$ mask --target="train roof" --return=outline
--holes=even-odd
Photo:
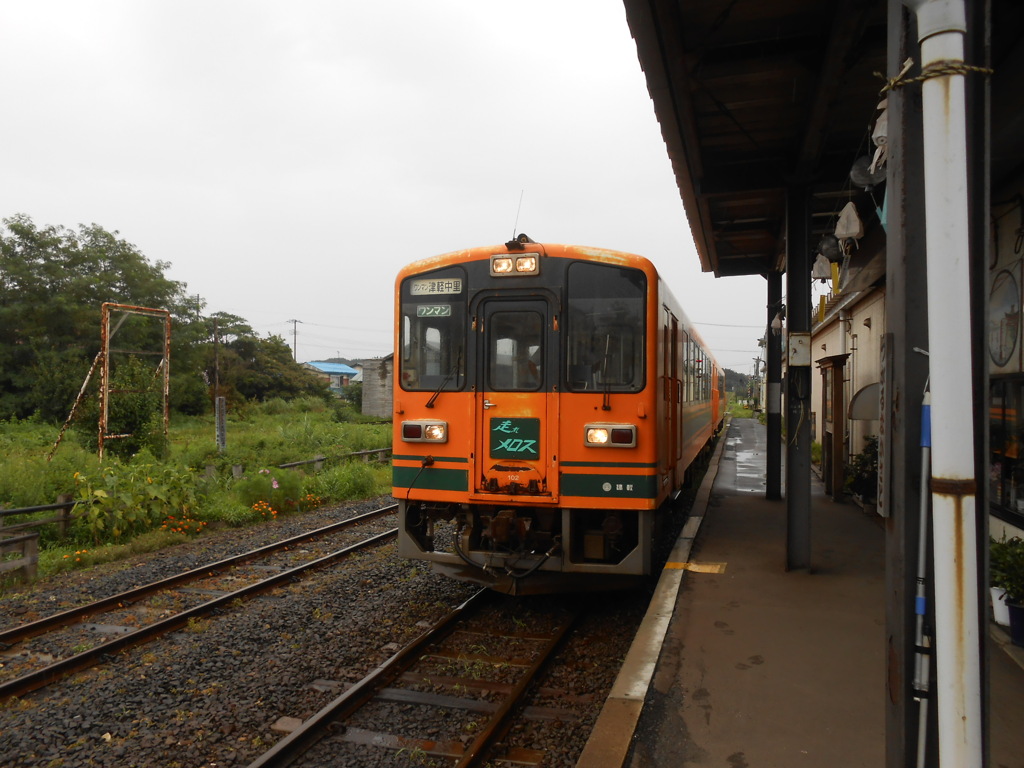
[[[486,259],[497,253],[523,253],[538,251],[551,258],[592,258],[601,262],[639,268],[656,275],[657,270],[653,263],[644,256],[627,252],[591,246],[556,243],[543,243],[525,239],[521,235],[518,239],[501,244],[475,247],[453,251],[415,261],[405,266],[399,273],[399,280],[409,274],[453,264]]]
[[[661,279],[660,274],[651,260],[643,256],[627,252],[590,246],[555,243],[538,243],[521,234],[517,239],[502,244],[474,247],[445,253],[415,261],[402,268],[396,277],[396,294],[402,280],[411,275],[455,264],[484,260],[495,254],[502,253],[520,254],[539,251],[550,258],[590,258],[602,263],[618,265],[641,269],[653,277]],[[682,326],[712,360],[716,367],[721,369],[712,351],[681,307],[676,307]]]

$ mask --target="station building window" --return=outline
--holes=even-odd
[[[1024,524],[1024,377],[993,379],[990,386],[990,403],[989,407],[991,456],[989,485],[991,510],[995,516],[1017,526]]]

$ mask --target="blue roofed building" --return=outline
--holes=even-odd
[[[341,396],[343,387],[348,385],[361,373],[347,364],[339,363],[312,361],[303,363],[302,367],[312,372],[327,381],[331,389],[336,395]]]

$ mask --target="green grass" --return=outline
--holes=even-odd
[[[171,417],[169,458],[161,462],[144,451],[130,460],[108,459],[101,464],[87,448],[89,426],[69,429],[52,458],[48,458],[61,427],[32,420],[0,422],[0,509],[53,504],[62,493],[94,502],[75,510],[91,512],[73,522],[69,537],[61,537],[56,524],[41,526],[39,576],[113,560],[175,544],[207,525],[234,526],[258,524],[271,517],[302,511],[318,505],[390,494],[391,488],[390,466],[342,459],[343,454],[391,445],[391,424],[356,422],[348,410],[312,398],[289,403],[279,400],[248,406],[228,415],[226,435],[227,451],[217,452],[214,417]],[[324,468],[316,473],[311,465],[294,469],[277,469],[279,464],[308,460],[318,456],[326,457]],[[51,511],[4,518],[5,525],[49,518],[60,513]],[[241,477],[234,477],[234,466],[241,467]]]
[[[755,415],[753,410],[734,401],[729,408],[730,415],[734,418],[754,418]]]

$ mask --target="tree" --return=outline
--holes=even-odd
[[[262,340],[254,335],[238,335],[223,346],[221,356],[221,386],[237,397],[248,400],[264,401],[277,397],[288,399],[303,396],[316,396],[330,402],[332,396],[327,383],[305,371],[293,359],[291,349],[282,337],[275,335]]]
[[[99,350],[101,305],[111,302],[167,309],[180,316],[185,286],[162,275],[167,263],[152,263],[131,244],[95,224],[74,231],[63,227],[37,228],[28,217],[21,215],[3,220],[4,228],[0,230],[0,418],[25,417],[36,414],[51,420],[66,417],[87,370]],[[138,342],[161,332],[140,322],[123,329],[123,338]]]
[[[751,377],[745,374],[739,373],[727,368],[724,369],[725,379],[725,386],[727,391],[737,393],[741,393],[746,397],[751,381]]]
[[[244,318],[222,312],[203,317],[205,303],[200,297],[185,294],[186,285],[164,276],[169,263],[149,261],[136,247],[95,224],[73,230],[57,226],[39,228],[25,215],[5,219],[0,230],[0,419],[36,416],[52,421],[65,420],[100,349],[101,307],[106,302],[169,310],[172,319],[170,397],[172,408],[182,413],[201,414],[209,410],[219,369],[220,393],[234,400],[261,400],[311,395],[330,399],[328,387],[296,364],[286,343],[278,335],[261,340]],[[131,350],[160,350],[163,343],[163,325],[152,318],[129,315],[118,318],[116,347]],[[112,377],[127,355],[111,355]],[[124,376],[145,378],[134,362]],[[88,402],[94,402],[99,377],[94,374]],[[82,419],[95,421],[97,410],[90,406]]]
[[[350,403],[357,412],[362,412],[363,390],[363,384],[361,381],[348,384],[342,388],[343,397]]]

